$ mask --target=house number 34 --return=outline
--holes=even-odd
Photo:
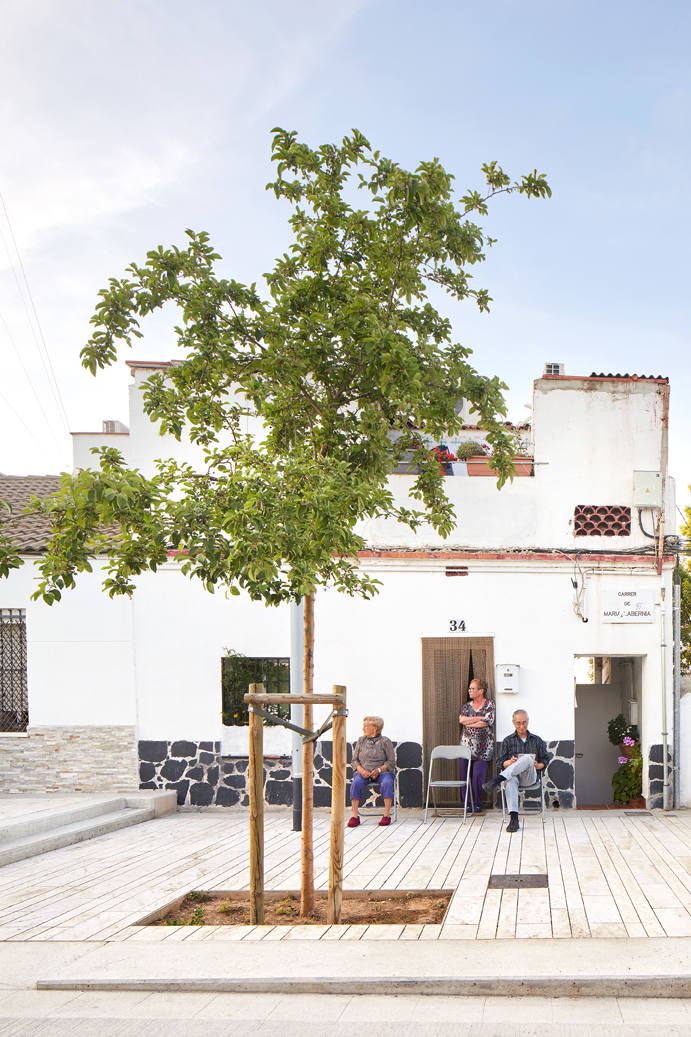
[[[466,628],[464,620],[455,620],[451,619],[453,620],[449,620],[449,628],[450,632],[454,632],[465,631]]]

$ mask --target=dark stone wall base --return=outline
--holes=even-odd
[[[662,809],[664,805],[664,797],[663,793],[664,783],[664,768],[663,764],[664,756],[664,747],[662,743],[658,743],[649,745],[648,756],[648,794],[646,798],[646,804],[649,809]],[[671,780],[671,771],[672,755],[668,745],[668,774]],[[645,796],[645,788],[643,791]]]
[[[248,759],[221,756],[221,742],[164,741],[139,741],[140,789],[174,789],[178,796],[178,805],[244,807],[249,806],[248,779]],[[394,744],[397,762],[398,798],[400,807],[423,807],[422,750],[420,743],[408,742]],[[264,798],[268,805],[290,807],[293,799],[291,760],[290,756],[264,759]],[[331,807],[331,795],[333,745],[331,741],[322,740],[316,743],[314,763],[314,806]],[[348,803],[352,773],[351,765],[354,743],[347,746],[348,763],[346,793]],[[384,804],[373,792],[366,805]]]
[[[203,806],[245,807],[249,805],[248,783],[248,758],[222,757],[220,742],[166,741],[139,741],[140,788],[176,790],[179,805]],[[574,741],[559,740],[546,743],[553,757],[548,766],[545,784],[547,806],[571,809],[575,804]],[[424,786],[422,766],[422,746],[415,742],[394,743],[397,768],[397,803],[403,808],[420,808],[424,806]],[[264,797],[267,805],[291,807],[292,803],[292,780],[290,756],[264,759]],[[314,807],[331,807],[331,795],[333,746],[331,741],[323,740],[316,742],[314,764]],[[346,795],[349,804],[354,742],[347,745],[348,761]],[[372,792],[362,807],[383,807],[383,800]],[[539,798],[539,793],[526,793],[527,798]],[[655,782],[651,779],[651,791]]]

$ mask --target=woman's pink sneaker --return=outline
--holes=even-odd
[[[352,828],[359,826],[361,822],[359,817],[351,816],[347,824],[347,827]]]
[[[382,816],[382,817],[379,823],[379,826],[386,826],[390,825],[392,819],[388,816]]]

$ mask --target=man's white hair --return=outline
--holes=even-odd
[[[518,715],[524,715],[529,723],[529,715],[525,709],[516,709],[512,715],[512,721],[514,721]]]

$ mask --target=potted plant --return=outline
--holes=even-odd
[[[612,777],[612,784],[614,792],[614,801],[625,804],[631,807],[645,807],[645,801],[642,796],[642,756],[639,745],[627,738],[631,745],[626,747],[630,749],[629,756],[623,755],[619,757],[619,767]]]
[[[642,756],[639,744],[639,733],[636,725],[629,724],[622,713],[608,722],[608,735],[610,743],[620,748],[619,767],[613,776],[612,781],[615,802],[623,803],[633,807],[645,807],[645,802],[642,796]]]
[[[447,475],[447,465],[457,461],[457,457],[453,454],[449,452],[448,448],[444,444],[434,447],[432,454],[439,463],[441,475]]]
[[[622,713],[608,722],[608,737],[611,744],[620,747],[622,754],[628,757],[630,753],[630,748],[636,745],[639,741],[639,734],[637,725],[629,724]]]
[[[458,461],[466,463],[467,469],[468,476],[493,476],[495,473],[489,467],[487,463],[490,450],[489,445],[475,440],[468,440],[459,444],[456,449]]]

